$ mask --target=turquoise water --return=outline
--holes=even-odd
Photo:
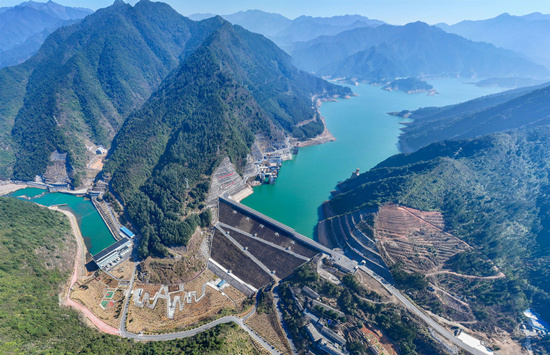
[[[464,84],[464,79],[444,79],[429,81],[440,94],[432,96],[424,94],[406,94],[402,92],[388,92],[374,86],[365,85],[351,88],[359,96],[337,102],[324,103],[321,108],[321,113],[326,119],[327,127],[337,140],[326,144],[302,148],[294,159],[283,163],[277,182],[273,185],[264,185],[254,188],[254,194],[241,201],[246,205],[259,211],[293,228],[303,235],[313,238],[314,230],[318,220],[318,210],[322,203],[330,197],[330,191],[335,189],[337,183],[350,177],[352,172],[358,168],[363,172],[373,167],[390,156],[398,153],[397,145],[401,124],[405,119],[387,115],[387,112],[391,112],[430,106],[441,106],[463,102],[478,97],[501,91],[497,88],[480,88],[470,84]]]
[[[26,188],[12,192],[9,196],[28,199],[44,206],[48,206],[66,204],[63,208],[70,210],[76,216],[79,227],[88,251],[93,255],[114,243],[115,240],[101,217],[89,199],[72,195],[61,193],[49,193],[45,190],[36,188]]]

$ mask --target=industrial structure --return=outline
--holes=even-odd
[[[100,269],[107,270],[117,265],[124,260],[126,256],[129,256],[132,249],[132,241],[127,237],[125,237],[93,256],[92,258]]]

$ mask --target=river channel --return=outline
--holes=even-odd
[[[9,196],[30,200],[44,206],[61,205],[75,215],[82,235],[88,251],[93,255],[104,249],[112,244],[116,241],[112,235],[101,217],[89,199],[82,197],[61,193],[49,193],[45,190],[37,188],[25,188],[9,194]]]
[[[427,97],[426,93],[408,94],[401,92],[387,92],[376,86],[364,85],[351,87],[355,94],[360,96],[337,102],[324,103],[321,108],[321,112],[331,133],[336,137],[336,141],[320,145],[302,148],[294,159],[283,162],[278,179],[274,185],[264,185],[254,188],[254,193],[240,202],[293,228],[298,232],[310,238],[314,238],[314,229],[319,219],[318,210],[321,204],[330,197],[330,191],[335,189],[337,183],[350,177],[352,172],[359,168],[361,172],[368,170],[387,158],[398,153],[397,143],[402,123],[405,119],[388,115],[387,112],[393,112],[405,109],[413,110],[421,107],[450,105],[501,91],[497,88],[484,88],[465,83],[466,79],[443,79],[429,81],[440,94]]]

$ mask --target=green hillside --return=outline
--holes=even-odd
[[[393,156],[357,178],[345,181],[339,185],[341,192],[330,203],[337,214],[345,214],[360,209],[379,206],[391,202],[422,210],[443,212],[447,230],[473,246],[484,259],[492,260],[506,275],[506,279],[490,282],[458,284],[458,292],[463,292],[475,306],[474,313],[480,322],[474,326],[482,328],[488,324],[496,325],[504,329],[513,329],[521,312],[531,303],[546,318],[550,318],[550,285],[548,281],[550,266],[550,207],[548,202],[550,190],[549,167],[550,127],[545,126],[535,128],[495,134],[468,140],[437,142],[414,153]],[[467,257],[451,260],[455,269],[466,265],[457,265],[471,260]]]
[[[548,105],[548,99],[550,95],[550,87],[547,83],[536,87],[522,88],[472,100],[461,104],[438,108],[426,108],[411,112],[404,112],[400,115],[408,113],[413,122],[407,124],[402,133],[399,142],[401,150],[405,152],[411,152],[431,143],[442,140],[470,138],[494,132],[525,127],[532,127],[550,124],[550,109]]]
[[[312,104],[312,95],[319,94],[327,96],[350,94],[349,89],[333,85],[293,67],[288,56],[267,39],[230,24],[219,18],[223,23],[161,86],[144,105],[142,109],[129,117],[114,141],[112,152],[105,167],[105,172],[112,175],[111,186],[128,208],[129,215],[141,231],[140,255],[144,257],[152,253],[162,255],[166,253],[164,246],[185,244],[198,224],[206,225],[210,222],[204,215],[194,214],[204,208],[203,202],[209,187],[210,176],[224,157],[228,156],[238,168],[242,168],[256,133],[274,140],[281,140],[281,132],[292,133],[297,123],[317,116]],[[185,178],[189,181],[191,189],[187,190]]]
[[[10,103],[9,112],[1,112],[0,121],[4,132],[9,132],[13,126],[13,145],[6,136],[2,137],[2,144],[9,147],[8,152],[14,152],[17,159],[14,168],[14,177],[18,179],[31,179],[35,175],[44,173],[51,152],[56,149],[68,152],[70,163],[79,172],[85,165],[85,140],[108,146],[128,114],[143,103],[172,69],[178,65],[180,56],[194,29],[205,31],[192,21],[185,18],[165,4],[142,1],[133,7],[118,1],[112,6],[98,11],[77,24],[61,28],[49,36],[37,54],[21,66],[0,70],[0,78],[7,84],[0,93],[0,101]],[[12,168],[11,164],[1,164],[0,169],[3,177],[8,177]],[[23,85],[28,82],[26,91],[19,89],[18,85],[9,85],[14,81]]]
[[[77,313],[71,309],[60,306],[58,296],[72,271],[76,249],[76,243],[72,234],[69,223],[65,216],[32,203],[11,198],[0,197],[0,256],[0,354],[119,354],[190,353],[213,354],[223,352],[258,354],[250,340],[248,335],[234,325],[222,325],[191,338],[165,342],[140,343],[114,336],[106,335],[87,327],[81,322]]]

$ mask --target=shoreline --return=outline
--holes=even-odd
[[[4,182],[0,180],[0,196],[6,195],[15,191],[28,187],[26,184],[16,184],[9,182],[5,184],[1,184]]]
[[[70,294],[73,286],[78,279],[79,275],[85,274],[85,267],[84,263],[85,257],[85,252],[84,241],[76,220],[76,216],[70,212],[59,208],[55,206],[50,206],[49,209],[63,213],[68,217],[73,231],[73,234],[77,242],[77,251],[72,274],[69,281],[68,288],[66,286],[60,297],[60,301],[61,305],[72,307],[87,318],[100,332],[116,335],[120,335],[119,330],[105,323],[96,316],[88,309],[70,298]]]
[[[297,146],[301,148],[314,145],[318,145],[326,143],[333,141],[336,141],[336,137],[328,130],[326,123],[326,118],[321,115],[320,108],[323,102],[337,102],[338,100],[334,98],[330,99],[322,99],[316,98],[315,101],[316,111],[318,116],[323,123],[324,129],[322,133],[315,137],[308,139],[304,141],[300,141],[296,139],[290,139],[290,144]],[[347,99],[351,98],[350,96],[346,96],[342,99]]]
[[[246,187],[241,190],[233,195],[231,195],[231,199],[236,200],[234,201],[239,202],[246,198],[254,193],[253,188],[245,182],[246,186]]]
[[[326,143],[333,141],[336,141],[336,139],[328,129],[326,123],[325,117],[320,116],[321,121],[323,122],[324,128],[323,132],[316,137],[310,138],[304,141],[300,141],[296,139],[290,139],[290,143],[297,146],[301,148],[314,145],[318,145]]]

